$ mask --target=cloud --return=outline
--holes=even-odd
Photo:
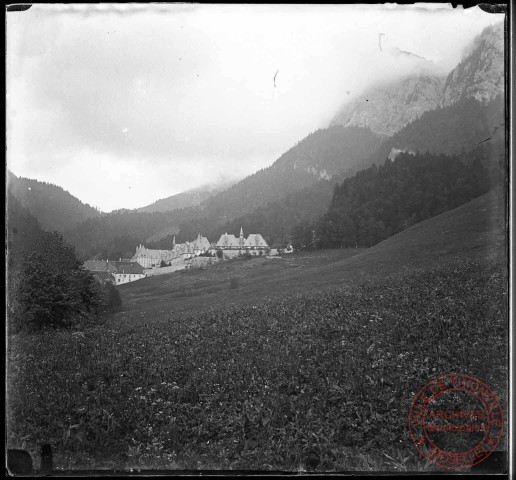
[[[154,5],[140,6],[34,6],[22,15],[8,15],[7,81],[8,159],[14,172],[50,181],[91,198],[74,175],[64,178],[62,172],[86,171],[82,162],[91,163],[91,172],[104,170],[94,189],[98,205],[103,209],[150,203],[150,194],[167,196],[196,186],[214,176],[238,171],[241,176],[268,165],[310,132],[325,126],[346,99],[346,91],[357,93],[375,81],[402,76],[422,62],[407,55],[386,55],[378,47],[378,34],[383,32],[393,48],[431,60],[437,69],[447,71],[457,63],[462,48],[486,25],[497,20],[479,10],[442,9],[430,12],[410,7],[355,6],[191,5]],[[109,192],[113,185],[120,184],[120,193],[130,178],[144,178],[151,170],[182,181],[155,180],[160,187],[118,194],[116,203]]]

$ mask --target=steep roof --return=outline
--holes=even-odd
[[[86,270],[93,272],[114,272],[116,269],[112,262],[101,260],[86,260],[83,265]]]
[[[117,268],[116,273],[121,274],[144,274],[144,269],[139,263],[135,262],[126,262],[120,261],[118,262],[113,262]]]
[[[207,238],[207,237],[202,236],[199,234],[197,238],[192,242],[192,246],[194,250],[206,250],[210,248],[210,244]]]
[[[133,256],[133,260],[139,257],[143,257],[157,259],[159,260],[165,258],[171,258],[172,254],[172,250],[159,250],[147,249],[145,246],[141,245],[137,249],[135,255]]]
[[[218,247],[223,248],[234,247],[238,247],[240,246],[239,241],[234,235],[225,233],[220,238],[216,245]]]
[[[246,240],[244,244],[245,247],[268,247],[268,245],[264,239],[261,234],[250,234]]]

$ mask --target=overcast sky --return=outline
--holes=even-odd
[[[156,200],[208,183],[242,177],[273,163],[279,156],[312,131],[325,127],[342,104],[358,95],[369,84],[429,68],[445,74],[459,62],[463,50],[485,26],[502,20],[499,15],[490,15],[477,8],[465,10],[444,5],[430,10],[411,6],[290,5],[284,6],[158,4],[142,6],[105,6],[35,5],[27,11],[7,13],[7,96],[8,166],[14,174],[58,184],[80,199],[105,211],[121,208],[139,208]],[[396,54],[403,49],[425,59]]]

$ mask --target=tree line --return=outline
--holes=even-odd
[[[401,153],[392,161],[388,160],[378,167],[374,165],[358,173],[335,187],[332,200],[326,213],[314,223],[303,222],[291,230],[291,241],[295,249],[369,247],[419,222],[459,206],[487,192],[492,186],[492,179],[485,164],[488,149],[480,148],[474,151],[460,155],[436,155],[428,152],[415,154]]]

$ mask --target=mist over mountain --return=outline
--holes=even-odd
[[[373,131],[380,134],[391,136],[409,123],[420,117],[425,112],[434,109],[440,104],[444,82],[443,77],[426,74],[420,74],[407,77],[401,80],[384,85],[372,87],[366,91],[355,100],[341,109],[332,120],[331,125],[356,126],[368,127]]]
[[[375,132],[392,136],[424,113],[440,107],[446,107],[467,98],[473,98],[483,103],[487,103],[504,92],[504,24],[500,23],[486,28],[465,51],[462,61],[446,76],[434,74],[427,67],[424,73],[408,76],[400,80],[386,84],[380,84],[369,88],[353,101],[343,106],[334,117],[331,124],[348,126],[353,125],[367,127]]]
[[[499,96],[487,104],[482,103],[473,98],[465,98],[447,107],[439,107],[434,110],[426,112],[419,118],[406,126],[390,138],[386,139],[379,148],[363,165],[367,167],[374,163],[381,164],[386,158],[395,156],[397,152],[422,152],[429,151],[434,153],[455,154],[474,149],[478,145],[485,141],[489,142],[499,153],[503,152],[505,145],[505,104],[503,98]]]
[[[387,138],[373,154],[363,161],[357,169],[362,170],[374,164],[383,165],[388,157],[393,160],[404,153],[429,152],[433,154],[463,155],[464,161],[473,156],[482,160],[492,184],[499,184],[497,177],[506,168],[499,160],[505,157],[505,145],[504,102],[500,96],[485,106],[473,98],[467,98],[452,105],[427,112],[391,137]],[[225,231],[238,231],[241,225],[245,231],[261,231],[272,243],[283,244],[287,242],[294,226],[304,223],[314,223],[317,218],[325,213],[331,203],[336,183],[340,184],[351,175],[343,173],[328,180],[322,180],[311,186],[260,207],[251,213],[226,223],[212,230],[215,239]]]
[[[307,188],[323,180],[327,181],[344,172],[351,174],[355,172],[358,165],[376,150],[384,137],[376,134],[365,128],[334,126],[313,132],[284,154],[272,166],[261,170],[239,182],[235,185],[204,202],[194,209],[176,212],[183,220],[179,224],[181,231],[177,240],[184,241],[201,232],[215,231],[217,227],[236,218],[242,217],[269,203],[280,200],[293,193]]]
[[[483,103],[487,103],[499,95],[503,95],[505,82],[504,67],[504,23],[499,23],[488,27],[476,38],[471,46],[467,51],[464,58],[455,69],[451,71],[445,82],[441,102],[441,106],[447,106],[465,98],[474,98]]]
[[[443,97],[444,83],[443,78],[424,75],[410,77],[400,82],[371,89],[361,99],[348,106],[348,110],[341,110],[335,118],[342,118],[345,113],[349,114],[347,124],[357,123],[366,124],[373,130],[385,131],[386,127],[397,131],[384,140],[375,152],[360,162],[356,169],[365,169],[374,164],[382,166],[387,158],[393,160],[404,152],[412,154],[428,152],[435,154],[460,155],[464,162],[473,156],[482,160],[491,184],[500,184],[500,176],[506,171],[505,116],[503,64],[499,61],[503,58],[503,25],[499,24],[484,30],[468,49],[463,62],[448,75],[448,104],[444,106]],[[327,182],[321,181],[292,195],[258,208],[250,214],[236,219],[216,228],[213,232],[235,230],[239,224],[245,225],[247,229],[263,231],[268,238],[279,243],[285,242],[295,221],[313,223],[315,216],[324,214],[332,198],[334,185],[341,182],[351,175],[348,171]],[[451,92],[462,85],[464,94],[452,97]],[[413,120],[403,125],[408,117]]]
[[[336,186],[354,174],[375,164],[382,166],[387,158],[393,160],[402,153],[429,152],[433,154],[463,155],[482,146],[482,161],[488,167],[503,167],[499,160],[505,157],[505,126],[503,90],[503,29],[498,25],[484,30],[467,51],[463,60],[446,78],[428,73],[410,76],[396,83],[374,87],[337,113],[330,127],[313,132],[284,153],[271,165],[222,190],[204,187],[165,198],[134,211],[122,210],[103,215],[78,201],[79,212],[73,215],[62,207],[50,208],[52,201],[46,201],[40,192],[34,201],[34,193],[18,182],[12,182],[19,198],[26,201],[30,211],[45,226],[66,230],[66,238],[79,248],[83,256],[100,254],[114,258],[130,255],[138,243],[145,242],[158,248],[170,248],[174,234],[178,242],[191,241],[200,232],[214,242],[225,231],[237,233],[241,225],[247,233],[261,232],[269,242],[280,244],[287,242],[293,227],[304,222],[312,223],[327,211]],[[54,191],[60,187],[50,186],[45,191]],[[56,212],[66,212],[56,219]]]
[[[136,209],[139,212],[166,212],[189,207],[197,206],[204,201],[220,192],[225,190],[235,183],[233,180],[209,185],[206,185],[165,198],[156,201],[149,205]]]

